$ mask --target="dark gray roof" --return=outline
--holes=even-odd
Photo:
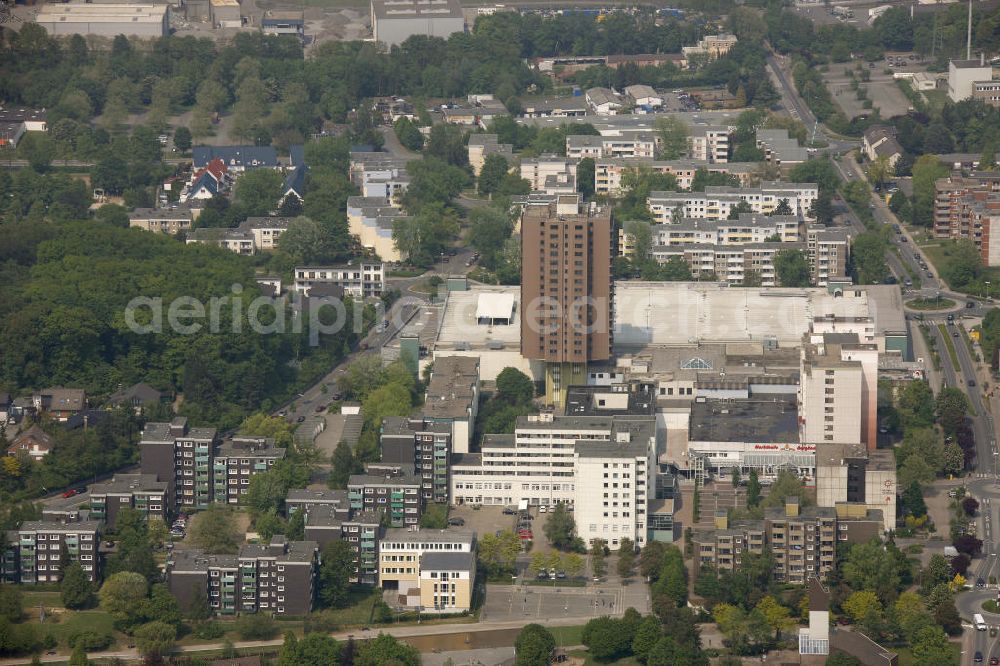
[[[143,383],[138,383],[113,394],[109,399],[109,404],[116,405],[123,403],[136,401],[140,403],[158,402],[162,396],[161,392],[147,384]]]
[[[246,168],[261,167],[278,167],[278,162],[276,148],[268,146],[194,146],[192,150],[193,163],[196,170],[205,166],[213,159],[220,159],[228,166],[241,166]]]
[[[725,402],[713,400],[693,403],[691,408],[689,441],[709,442],[797,443],[799,439],[797,420],[798,414],[794,396],[788,397],[783,396],[774,400],[738,400]]]
[[[467,553],[459,552],[460,553],[429,552],[421,554],[420,565],[421,570],[428,570],[439,571],[443,570],[454,571],[471,571],[474,567],[474,556],[471,552]]]
[[[139,492],[166,492],[168,485],[166,481],[159,481],[156,474],[120,474],[114,476],[111,481],[91,485],[89,490],[91,495],[123,494]]]

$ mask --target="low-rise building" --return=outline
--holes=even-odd
[[[624,105],[621,97],[613,91],[607,88],[595,87],[587,90],[585,94],[585,99],[590,108],[598,115],[615,115]]]
[[[682,53],[688,61],[699,57],[714,60],[724,56],[733,48],[738,41],[737,36],[730,34],[718,34],[716,35],[707,35],[698,41],[695,46],[690,46],[682,47]]]
[[[372,250],[385,262],[398,262],[404,258],[393,238],[393,228],[397,220],[407,217],[405,212],[393,204],[393,200],[383,197],[356,197],[348,197],[347,208],[347,215],[350,234],[358,237],[359,243],[364,247]]]
[[[262,32],[266,35],[294,35],[303,40],[305,39],[304,24],[304,15],[302,11],[289,11],[267,10],[261,20],[261,24]]]
[[[446,39],[452,34],[465,32],[465,19],[459,0],[432,0],[428,1],[408,0],[370,0],[371,23],[373,31],[373,40],[381,43],[388,47],[401,44],[412,35],[421,35]]]
[[[476,536],[474,532],[391,529],[386,532],[379,545],[379,582],[382,589],[395,591],[397,595],[395,606],[406,609],[415,609],[425,613],[457,613],[471,610],[476,568]]]
[[[130,37],[147,38],[167,37],[170,33],[170,6],[165,4],[139,4],[114,2],[97,4],[72,3],[44,4],[33,18],[33,22],[45,29],[50,36],[89,35],[111,38],[120,34]]]
[[[797,139],[789,136],[787,129],[758,129],[756,133],[756,146],[764,152],[765,161],[778,165],[788,165],[802,163],[809,159],[808,150],[800,145]]]
[[[645,85],[633,85],[626,86],[624,90],[627,97],[634,106],[642,108],[650,112],[662,108],[664,100],[662,95],[656,92],[651,86]]]
[[[176,235],[181,232],[190,231],[193,221],[192,211],[185,209],[174,210],[166,209],[138,208],[129,214],[129,228],[136,228],[151,232],[172,235]]]
[[[287,228],[292,219],[280,217],[249,217],[236,228],[218,228],[204,227],[196,229],[188,234],[186,242],[190,244],[198,243],[213,244],[240,255],[253,255],[260,251],[272,251],[277,249],[279,238]]]
[[[345,294],[357,299],[377,298],[383,293],[385,278],[384,264],[380,262],[362,262],[355,265],[316,267],[295,267],[294,272],[294,290],[306,296],[310,295],[311,288],[318,285],[332,285],[343,289]]]
[[[896,131],[894,127],[883,125],[874,125],[864,131],[862,149],[867,159],[874,162],[881,157],[886,158],[893,170],[905,151],[896,138]]]
[[[45,108],[40,109],[25,107],[20,107],[0,106],[0,123],[23,123],[25,131],[31,132],[32,131],[43,132],[47,131],[47,112]]]
[[[168,494],[168,485],[166,481],[160,481],[152,474],[116,474],[110,481],[92,484],[89,488],[90,498],[90,518],[104,521],[110,528],[114,529],[119,511],[124,508],[134,509],[147,518],[154,517],[166,522],[169,510],[173,507],[172,499]]]
[[[50,387],[37,392],[32,395],[32,403],[36,413],[47,415],[56,421],[65,421],[87,407],[87,396],[83,389],[56,387]]]
[[[282,616],[301,616],[311,611],[315,594],[315,582],[318,559],[318,544],[311,541],[287,541],[279,534],[268,545],[249,544],[241,547],[238,555],[208,555],[199,550],[174,550],[169,554],[166,564],[166,581],[172,595],[184,610],[205,599],[215,613],[226,615],[261,612]]]
[[[269,146],[254,146],[244,145],[222,146],[204,146],[200,145],[192,147],[192,160],[194,169],[199,170],[209,166],[213,160],[220,159],[229,172],[237,173],[254,168],[269,168],[276,169],[280,168],[276,148]]]
[[[562,181],[576,180],[578,159],[552,155],[543,155],[536,158],[525,158],[520,161],[520,176],[530,183],[532,191],[539,192],[544,191],[547,184]]]
[[[977,82],[990,82],[992,78],[992,65],[988,63],[982,57],[978,60],[953,60],[949,61],[948,84],[948,97],[955,103],[969,99],[973,97]]]
[[[478,178],[486,158],[490,155],[499,155],[507,160],[509,165],[513,158],[513,145],[499,143],[497,134],[471,134],[469,138],[467,149],[469,163],[474,173]]]
[[[120,390],[109,397],[107,405],[111,407],[123,406],[132,409],[139,415],[147,408],[161,402],[165,398],[163,393],[145,383],[141,382]]]
[[[17,435],[7,449],[7,455],[14,456],[25,456],[36,462],[41,462],[52,450],[54,446],[54,439],[38,425],[34,424],[27,430]]]

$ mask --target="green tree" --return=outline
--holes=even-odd
[[[179,126],[174,133],[174,144],[177,149],[182,152],[186,152],[191,149],[192,143],[192,135],[190,129],[186,126]]]
[[[824,662],[825,666],[862,666],[861,662],[855,657],[846,654],[846,653],[839,652],[830,655]]]
[[[236,623],[236,630],[241,639],[246,641],[253,640],[269,640],[278,635],[279,629],[277,624],[274,619],[266,615],[260,614],[243,615]]]
[[[483,165],[479,174],[477,188],[479,193],[485,195],[491,195],[499,190],[504,177],[508,173],[509,167],[507,161],[502,155],[494,153],[486,156]]]
[[[432,126],[425,150],[427,154],[442,160],[452,165],[461,167],[467,164],[468,157],[465,132],[461,127],[452,124],[442,123]]]
[[[506,367],[497,375],[496,384],[498,396],[510,404],[519,405],[530,403],[534,396],[535,387],[531,378],[516,368]]]
[[[663,559],[659,575],[652,588],[654,595],[663,595],[671,600],[675,606],[683,606],[687,601],[688,581],[687,570],[684,564],[682,552],[675,546],[669,545],[664,548]]]
[[[234,200],[243,205],[248,215],[262,216],[267,215],[278,205],[278,201],[283,193],[284,178],[281,172],[273,169],[261,168],[248,170],[239,177],[234,186]]]
[[[968,410],[968,401],[966,395],[959,389],[952,387],[945,387],[939,393],[936,400],[936,410],[938,421],[946,434],[953,435],[964,425]]]
[[[588,157],[580,160],[577,166],[577,191],[585,197],[589,197],[593,195],[595,190],[595,176],[596,166],[593,158]]]
[[[546,537],[551,545],[561,550],[572,548],[576,538],[576,526],[574,518],[563,502],[559,502],[548,516],[543,530]]]
[[[192,542],[207,553],[218,554],[235,554],[242,540],[241,535],[237,531],[232,510],[224,505],[213,504],[207,509],[198,514],[192,521],[189,536]]]
[[[439,203],[429,203],[422,206],[418,213],[410,217],[400,217],[393,222],[393,239],[398,250],[417,266],[428,267],[432,265],[458,235],[459,225],[458,219],[454,212]]]
[[[673,116],[666,116],[656,119],[655,128],[659,133],[661,141],[659,159],[666,160],[677,160],[687,155],[690,130],[687,124],[682,120]]]
[[[354,666],[386,666],[390,664],[401,666],[420,666],[420,653],[413,647],[396,639],[392,636],[380,633],[377,638],[363,642],[359,648],[354,661]]]
[[[627,655],[631,650],[632,639],[627,632],[623,630],[622,621],[608,617],[599,617],[591,620],[584,626],[581,639],[593,658],[600,661],[611,661]]]
[[[322,263],[338,256],[338,250],[333,243],[329,232],[321,223],[304,216],[299,216],[289,222],[288,226],[278,240],[278,249],[287,255],[293,264],[315,264]]]
[[[921,486],[918,481],[913,481],[904,491],[901,496],[901,509],[904,515],[911,515],[918,518],[927,515],[927,508],[923,498],[923,494]]]
[[[117,625],[125,627],[133,625],[141,616],[148,589],[146,579],[143,575],[132,572],[120,572],[114,574],[105,580],[98,594],[101,609],[109,613],[114,618]]]
[[[785,631],[789,631],[796,623],[787,607],[779,603],[774,597],[767,595],[760,600],[755,606],[755,610],[761,613],[774,632],[775,640],[780,639],[781,633]]]
[[[346,488],[350,475],[360,473],[363,469],[362,464],[355,457],[354,453],[349,444],[345,440],[338,443],[332,457],[332,469],[328,480],[330,488],[337,488],[342,489]]]
[[[485,533],[479,541],[477,555],[480,564],[488,574],[493,573],[512,571],[517,557],[521,550],[521,542],[517,535],[511,530],[505,530],[498,533]]]
[[[301,640],[297,639],[294,633],[288,632],[285,636],[285,641],[279,654],[277,666],[311,666],[315,664],[328,664],[335,666],[340,663],[341,653],[341,647],[337,641],[331,637],[318,633],[308,633]]]
[[[644,220],[629,220],[623,223],[624,232],[632,245],[632,259],[633,263],[646,261],[649,258],[652,247],[652,231],[649,223]]]
[[[938,666],[942,664],[953,663],[954,657],[951,644],[941,627],[931,626],[920,630],[915,637],[912,644],[913,664],[917,666]]]
[[[935,417],[935,402],[933,393],[927,381],[912,381],[907,383],[899,393],[897,404],[901,421],[909,427],[918,428],[924,428],[932,425]]]
[[[346,604],[348,600],[346,594],[350,584],[350,578],[354,571],[354,551],[347,541],[338,540],[328,543],[323,549],[319,574],[319,597],[327,607],[337,607]]]
[[[883,608],[876,594],[869,590],[861,590],[853,593],[843,602],[843,608],[854,621],[860,623],[872,613],[880,614],[883,612]]]
[[[176,629],[173,625],[159,621],[151,621],[136,628],[134,635],[136,646],[142,656],[161,655],[169,651],[173,646],[176,640]]]
[[[79,609],[87,607],[93,602],[94,596],[93,585],[78,562],[72,562],[64,568],[63,578],[60,584],[61,595],[64,606],[71,609]]]
[[[590,559],[591,572],[594,577],[603,577],[606,572],[606,563],[604,550],[606,545],[602,539],[594,539],[592,543]]]
[[[468,243],[481,253],[479,264],[489,270],[497,270],[502,259],[505,244],[510,237],[513,227],[509,213],[504,209],[495,205],[472,209],[468,214],[469,224]]]
[[[791,208],[787,198],[782,198],[778,204],[770,214],[772,216],[787,216],[794,215],[794,212]]]
[[[619,576],[623,579],[629,578],[633,572],[636,558],[634,545],[631,539],[625,537],[620,540],[617,569]]]
[[[648,654],[662,637],[663,633],[662,625],[655,616],[649,615],[644,618],[637,629],[634,636],[631,648],[634,656],[641,663],[645,664]]]
[[[410,413],[412,406],[412,397],[410,391],[396,383],[390,383],[373,391],[362,403],[362,411],[368,424],[376,430],[381,427],[382,419],[387,416],[406,416]]]
[[[86,652],[82,646],[78,644],[73,649],[69,662],[69,666],[88,666],[91,662],[88,660]],[[41,663],[39,659],[38,663]]]
[[[741,484],[741,475],[739,465],[732,467],[731,474],[731,483],[734,488],[738,488]]]
[[[929,227],[933,219],[933,204],[935,193],[935,181],[948,175],[949,171],[948,167],[939,161],[936,155],[926,154],[918,158],[912,168],[912,180],[914,197],[912,202],[913,220],[914,225]]]
[[[808,287],[811,281],[811,273],[807,259],[801,250],[785,249],[777,252],[774,257],[773,262],[776,276],[781,287]]]
[[[556,644],[554,637],[546,628],[539,624],[532,623],[524,626],[515,640],[515,666],[548,666]]]
[[[895,599],[901,582],[901,571],[897,560],[886,555],[887,548],[878,538],[866,543],[855,544],[851,547],[843,567],[844,580],[856,591],[873,591],[880,600],[890,601]]]
[[[751,468],[749,475],[747,490],[747,503],[748,507],[755,507],[760,503],[762,486],[761,486],[756,468]]]
[[[727,217],[728,220],[738,220],[742,214],[753,214],[753,207],[745,200],[741,200],[734,206],[730,209],[730,213]]]
[[[393,128],[401,144],[410,151],[418,151],[423,148],[424,138],[417,125],[407,117],[400,117],[393,123]]]

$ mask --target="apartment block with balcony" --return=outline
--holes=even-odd
[[[737,188],[725,186],[709,186],[702,192],[656,191],[650,193],[647,202],[656,224],[671,223],[677,213],[682,217],[716,220],[727,220],[733,209],[743,202],[756,214],[771,215],[784,201],[789,205],[791,215],[806,219],[812,219],[812,206],[818,196],[818,187],[813,184],[774,182],[765,181],[755,188]]]
[[[657,137],[651,132],[637,132],[620,136],[582,135],[570,135],[566,137],[566,152],[567,158],[576,159],[591,158],[595,159],[608,158],[654,158]]]
[[[159,480],[154,474],[117,474],[109,481],[90,485],[90,519],[103,520],[111,529],[115,526],[118,513],[123,508],[130,508],[140,512],[147,517],[155,517],[165,521],[173,507],[172,499],[168,494],[168,482]]]
[[[68,520],[64,521],[44,520],[40,521],[26,521],[16,530],[8,531],[2,566],[4,578],[7,582],[27,584],[59,582],[62,577],[62,565],[64,561],[77,562],[91,582],[99,579],[100,559],[99,551],[101,523],[95,520]]]
[[[824,577],[836,566],[837,516],[835,509],[824,507],[813,507],[801,508],[797,497],[789,497],[783,507],[772,508],[765,513],[765,523],[768,543],[775,561],[775,580],[780,583],[804,585],[809,577]]]
[[[974,172],[968,176],[953,174],[949,177],[935,181],[934,234],[936,238],[965,239],[971,240],[979,250],[984,266],[1000,266],[1000,174],[992,172]],[[992,236],[995,231],[998,236],[995,240]]]
[[[286,449],[276,446],[273,438],[240,436],[227,440],[219,446],[212,463],[214,496],[215,501],[221,503],[238,504],[241,496],[247,493],[251,477],[270,470],[277,461],[283,459],[287,453]]]
[[[727,126],[698,125],[693,127],[688,138],[688,155],[690,159],[706,163],[727,163],[729,159],[730,137],[735,128]]]
[[[544,191],[546,183],[575,180],[577,175],[577,168],[579,159],[547,154],[534,158],[522,158],[519,168],[521,178],[529,181],[532,191]]]
[[[456,613],[470,610],[476,570],[475,552],[476,536],[474,532],[446,530],[421,530],[391,529],[386,531],[379,546],[379,582],[382,589],[396,592],[398,606],[419,610],[428,613]]]
[[[321,550],[330,542],[342,540],[350,545],[354,553],[353,571],[350,578],[352,583],[373,585],[377,583],[378,563],[378,543],[383,531],[381,513],[373,511],[356,511],[346,517],[340,510],[328,505],[317,505],[305,510],[305,537],[309,540],[317,542]]]
[[[850,255],[851,234],[848,229],[838,228],[830,228],[819,224],[809,226],[806,232],[806,244],[807,254],[811,269],[813,283],[819,286],[826,286],[831,278],[843,278],[847,273],[847,267]]]
[[[381,296],[385,281],[385,273],[384,264],[380,262],[363,262],[355,265],[317,267],[296,267],[293,272],[294,276],[294,289],[307,297],[313,287],[319,285],[331,285],[342,288],[345,294],[357,299],[374,298]]]
[[[219,440],[215,428],[190,428],[186,417],[176,417],[170,422],[151,422],[146,424],[140,438],[140,470],[142,474],[154,475],[160,480],[167,481],[167,496],[172,497],[176,508],[185,507],[206,508],[214,499],[212,492],[212,464],[215,444]]]
[[[381,435],[382,462],[414,465],[415,475],[421,479],[421,494],[424,504],[429,502],[448,503],[450,486],[451,427],[446,423],[437,423],[428,421],[423,418],[388,417],[383,420]]]
[[[351,475],[348,482],[348,499],[352,511],[371,511],[386,515],[389,524],[393,527],[418,526],[423,509],[421,479],[415,475],[413,466],[408,464],[368,463],[365,474]]]
[[[595,160],[595,193],[616,196],[620,196],[622,192],[622,179],[627,173],[642,169],[650,169],[653,173],[674,175],[677,180],[677,187],[681,189],[690,189],[699,170],[703,170],[709,173],[719,173],[732,176],[738,180],[741,187],[748,187],[755,175],[756,165],[749,163],[709,163],[692,160],[655,160],[651,158],[636,157],[632,158],[604,158]]]
[[[311,611],[315,594],[315,582],[318,559],[318,544],[310,541],[286,541],[283,536],[277,535],[266,545],[244,545],[237,555],[209,555],[197,550],[175,550],[170,553],[166,565],[166,581],[171,592],[182,608],[189,608],[201,598],[205,598],[214,612],[221,615],[231,615],[260,612],[283,616],[301,616]]]
[[[657,246],[652,249],[652,257],[661,264],[675,258],[682,259],[687,263],[695,280],[706,279],[725,282],[736,285],[758,284],[764,287],[779,286],[777,275],[774,265],[774,258],[777,253],[786,249],[797,249],[805,252],[805,243],[762,242],[739,245],[686,244],[670,246]]]
[[[741,566],[743,554],[763,555],[766,543],[766,531],[761,521],[729,521],[726,510],[718,510],[715,515],[713,529],[694,531],[692,540],[694,551],[694,574],[696,578],[702,567],[709,566],[720,572],[737,570]]]

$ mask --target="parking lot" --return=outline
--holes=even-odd
[[[466,522],[460,529],[475,531],[480,537],[485,534],[494,533],[500,530],[512,530],[516,531],[517,515],[504,515],[502,506],[482,506],[477,509],[470,505],[459,505],[451,508],[448,519],[461,518]],[[548,550],[550,546],[543,532],[543,528],[547,514],[538,515],[538,507],[532,507],[529,512],[533,517],[532,524],[533,551]]]
[[[870,114],[875,109],[880,110],[882,118],[886,118],[905,114],[910,107],[910,103],[901,90],[891,74],[885,74],[886,62],[875,63],[875,68],[864,67],[869,73],[870,81],[860,83],[860,88],[866,91],[867,97],[872,103],[872,109],[865,109],[862,100],[857,99],[855,90],[851,88],[851,79],[844,75],[844,68],[851,68],[852,63],[835,64],[830,66],[830,70],[822,75],[834,101],[849,118]]]
[[[606,615],[620,615],[623,611],[623,587],[615,585],[582,588],[532,585],[528,586],[494,585],[487,585],[486,600],[482,615],[483,620],[500,622],[522,620],[528,622],[540,619],[571,618],[588,618]]]

